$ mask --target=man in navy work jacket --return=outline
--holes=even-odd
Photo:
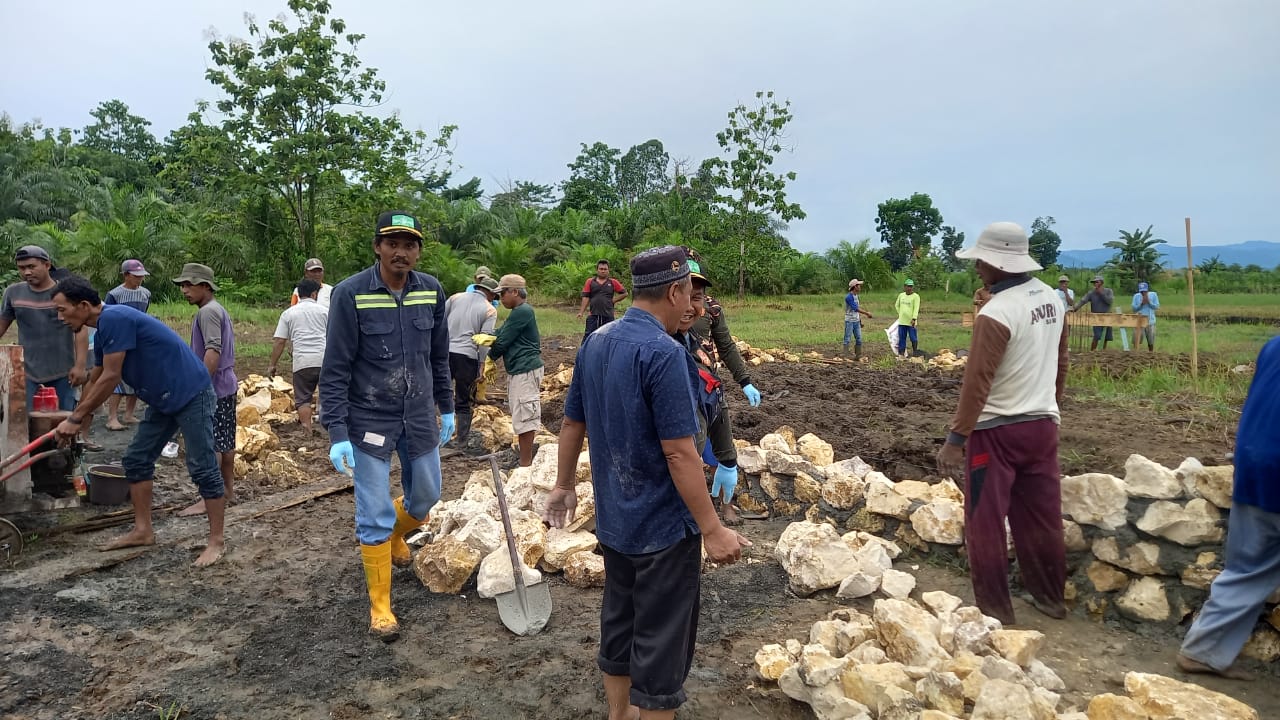
[[[605,585],[601,616],[601,643],[597,662],[603,673],[610,720],[629,718],[671,718],[686,698],[683,685],[691,666],[696,635],[702,547],[713,562],[730,564],[738,559],[747,539],[722,525],[707,492],[700,453],[693,440],[698,428],[692,383],[699,377],[690,353],[670,336],[691,304],[690,268],[683,248],[668,246],[642,252],[632,259],[633,303],[620,320],[607,324],[588,335],[578,353],[573,379],[566,400],[558,453],[557,481],[544,510],[544,519],[556,528],[571,522],[576,508],[575,467],[586,434],[591,435],[590,454],[596,509],[596,531],[605,558]]]
[[[419,259],[423,237],[418,220],[404,211],[387,211],[378,216],[373,243],[377,264],[342,281],[331,293],[327,341],[319,387],[327,405],[322,419],[331,439],[330,458],[338,472],[352,471],[356,503],[356,534],[360,545],[371,606],[370,632],[388,642],[398,638],[398,623],[390,607],[391,565],[406,566],[413,560],[403,535],[422,524],[442,492],[439,447],[450,439],[454,430],[454,403],[449,367],[448,329],[445,314],[446,293],[436,277],[412,270]],[[389,491],[390,458],[393,451],[401,458],[403,496],[392,501]],[[441,427],[437,429],[435,409],[441,412]]]

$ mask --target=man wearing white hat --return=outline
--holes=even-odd
[[[843,341],[843,351],[847,355],[851,338],[855,341],[855,359],[861,359],[862,346],[861,319],[864,315],[869,319],[873,317],[870,312],[862,310],[860,306],[859,295],[863,281],[855,278],[849,281],[847,294],[845,298],[845,329]]]
[[[984,229],[974,247],[956,252],[958,258],[976,260],[976,271],[993,295],[975,317],[972,344],[956,413],[937,459],[939,474],[963,480],[966,512],[965,537],[977,605],[983,612],[1009,624],[1015,621],[1008,583],[1006,517],[1010,527],[1024,586],[1031,593],[1033,606],[1050,617],[1065,618],[1064,589],[1066,574],[1065,546],[1062,528],[1058,444],[1059,405],[1067,369],[1067,339],[1064,307],[1053,289],[1030,274],[1042,268],[1029,254],[1026,230],[1012,222],[997,222]]]

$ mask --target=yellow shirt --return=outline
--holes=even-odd
[[[916,293],[909,294],[902,292],[897,297],[895,304],[895,308],[898,313],[898,321],[900,325],[908,325],[918,319],[920,304],[920,296]]]

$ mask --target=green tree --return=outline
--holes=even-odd
[[[933,237],[942,227],[942,214],[934,207],[930,195],[922,193],[915,193],[904,199],[892,198],[879,204],[876,220],[876,227],[886,247],[881,251],[893,270],[897,271],[906,266],[912,259],[928,253]]]
[[[364,35],[348,32],[344,20],[330,17],[331,5],[327,0],[288,0],[294,28],[281,16],[263,26],[250,17],[247,30],[254,43],[238,40],[213,40],[209,45],[213,66],[205,72],[207,79],[225,95],[215,105],[225,117],[221,128],[230,135],[241,170],[255,182],[271,188],[286,204],[296,244],[304,256],[314,254],[316,235],[325,194],[352,181],[373,190],[411,186],[413,178],[429,177],[449,155],[453,126],[447,126],[430,142],[424,132],[407,130],[395,114],[380,118],[364,111],[383,103],[385,86],[373,68],[364,68],[355,50]]]
[[[467,182],[451,187],[444,188],[440,193],[440,197],[448,201],[460,200],[467,199],[478,200],[485,194],[481,188],[481,179],[478,177],[474,177]]]
[[[1052,215],[1044,217],[1038,217],[1033,221],[1029,238],[1030,254],[1042,266],[1046,268],[1056,265],[1062,238],[1051,228],[1056,222]]]
[[[965,241],[965,235],[963,231],[957,232],[953,226],[942,226],[941,247],[940,259],[947,270],[951,273],[965,269],[965,261],[956,257],[956,252],[962,249]]]
[[[948,272],[942,259],[930,254],[914,258],[903,270],[904,275],[910,278],[915,282],[917,291],[928,290],[939,290],[944,288]]]
[[[544,209],[555,203],[554,186],[535,183],[530,181],[518,181],[505,185],[502,191],[492,196],[490,204],[491,211],[504,206],[509,206]]]
[[[130,112],[128,105],[117,99],[103,102],[89,113],[96,121],[84,128],[80,145],[89,149],[113,154],[142,163],[148,163],[159,151],[159,145],[149,129],[151,122]]]
[[[892,270],[882,255],[871,247],[871,240],[867,238],[854,243],[843,239],[834,247],[827,251],[825,258],[845,280],[859,279],[866,283],[869,289],[885,289],[893,287],[895,283]]]
[[[738,298],[745,296],[749,253],[747,245],[759,245],[750,253],[762,259],[773,257],[777,239],[760,232],[775,219],[784,223],[794,219],[802,219],[806,216],[799,204],[787,202],[787,183],[796,179],[796,172],[777,173],[771,168],[779,154],[792,149],[787,143],[786,127],[793,118],[790,101],[776,102],[773,91],[756,92],[754,107],[740,104],[728,113],[728,126],[716,135],[724,157],[714,159],[706,168],[720,193],[715,200],[729,210],[732,233],[739,242],[738,267]],[[753,271],[763,270],[767,266],[753,263]]]
[[[1208,275],[1225,270],[1227,266],[1221,260],[1219,255],[1215,255],[1210,258],[1201,262],[1196,266],[1199,271],[1205,275]]]
[[[181,238],[184,219],[179,211],[154,193],[139,193],[128,185],[112,188],[110,195],[110,209],[101,216],[76,217],[77,228],[64,239],[65,261],[98,287],[113,287],[118,281],[120,263],[127,258],[141,258],[157,278],[168,278],[176,274],[187,257],[188,248]],[[171,284],[152,289],[161,295],[174,294],[164,292]]]
[[[665,192],[671,186],[671,180],[667,173],[670,165],[670,157],[659,140],[651,139],[646,142],[632,147],[618,160],[615,173],[619,198],[624,205],[634,205],[650,195]]]
[[[1167,241],[1154,237],[1150,224],[1146,230],[1136,229],[1132,232],[1121,230],[1119,239],[1106,242],[1103,246],[1117,251],[1108,263],[1108,267],[1115,269],[1123,280],[1140,281],[1149,281],[1162,270],[1163,265],[1157,246]]]
[[[596,212],[620,206],[621,201],[616,182],[616,170],[621,151],[599,141],[589,146],[585,143],[581,143],[581,152],[569,166],[570,177],[562,183],[563,199],[560,208],[565,209],[574,209]]]

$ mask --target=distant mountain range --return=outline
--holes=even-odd
[[[1273,269],[1280,265],[1280,242],[1251,241],[1236,244],[1212,246],[1193,246],[1193,262],[1197,265],[1216,255],[1226,265],[1238,264],[1244,266],[1254,264],[1266,269]],[[1080,250],[1062,250],[1059,254],[1058,264],[1070,268],[1098,268],[1114,257],[1115,251],[1107,248]],[[1165,267],[1169,269],[1184,269],[1186,265],[1186,250],[1183,244],[1168,244],[1159,246]]]

